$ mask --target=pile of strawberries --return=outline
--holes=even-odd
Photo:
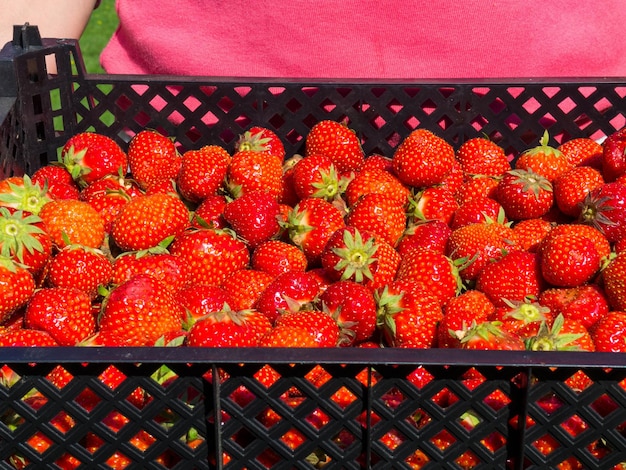
[[[589,138],[578,138],[550,147],[547,136],[511,160],[497,144],[483,137],[471,138],[457,149],[427,129],[413,130],[390,155],[364,155],[357,134],[344,123],[322,120],[307,134],[303,155],[286,155],[282,141],[268,128],[253,127],[241,135],[232,154],[218,144],[179,153],[174,141],[150,129],[134,135],[126,150],[104,135],[83,132],[67,140],[58,161],[29,174],[0,181],[0,345],[56,345],[250,347],[377,347],[626,351],[626,186],[626,128],[611,135],[601,144]]]

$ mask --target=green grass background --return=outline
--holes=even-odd
[[[87,26],[79,42],[80,47],[87,72],[90,73],[105,73],[100,65],[99,58],[101,52],[117,27],[118,23],[115,7],[115,0],[102,0],[98,8],[94,10]]]

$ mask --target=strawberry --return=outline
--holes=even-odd
[[[460,330],[473,323],[481,323],[488,320],[492,316],[495,311],[495,306],[484,293],[474,289],[470,289],[463,292],[457,296],[450,299],[443,307],[443,317],[438,325],[437,336],[437,346],[441,348],[456,348],[460,346],[458,338],[449,334],[451,329],[453,331]]]
[[[519,221],[513,225],[513,230],[517,241],[521,249],[525,251],[536,252],[544,238],[550,233],[553,227],[553,223],[541,218],[533,218]]]
[[[334,316],[325,311],[313,309],[309,310],[302,310],[295,312],[286,312],[277,317],[275,324],[277,327],[289,325],[293,327],[303,327],[310,330],[310,333],[318,344],[318,347],[335,347],[339,344],[340,338],[340,325]]]
[[[275,237],[279,234],[281,228],[279,224],[280,207],[275,197],[266,191],[258,190],[246,192],[239,197],[227,203],[224,209],[223,215],[226,221],[239,237],[242,239],[253,249],[260,244]]]
[[[99,249],[103,243],[105,236],[104,221],[100,215],[90,204],[83,201],[69,199],[67,200],[54,200],[44,205],[39,214],[54,243],[60,248],[70,244],[76,244]]]
[[[323,310],[331,315],[339,325],[342,335],[340,342],[340,346],[351,346],[371,339],[376,331],[377,308],[373,292],[361,284],[349,280],[334,282],[318,297]]]
[[[14,311],[26,304],[32,295],[35,289],[35,282],[32,274],[25,268],[17,264],[10,258],[0,255],[0,324],[9,318]]]
[[[502,328],[500,322],[486,321],[479,323],[473,323],[464,329],[451,332],[460,342],[460,348],[474,350],[524,350],[525,346],[520,337]]]
[[[573,234],[585,237],[592,241],[602,261],[609,259],[611,252],[611,247],[609,242],[601,231],[589,225],[585,225],[574,223],[555,224],[539,246],[538,252],[541,252],[542,248],[546,241],[553,237],[556,237],[565,234]]]
[[[175,295],[176,300],[185,308],[189,319],[192,323],[201,318],[211,313],[223,310],[230,305],[234,303],[231,293],[222,287],[217,285],[195,284],[190,284]]]
[[[275,156],[282,161],[285,158],[286,154],[283,142],[277,134],[269,128],[258,126],[253,126],[240,135],[236,142],[235,147],[235,151],[250,150],[260,152]]]
[[[147,274],[163,282],[167,289],[175,295],[189,285],[191,276],[188,265],[183,259],[168,252],[167,249],[160,245],[146,250],[124,252],[115,258],[112,268],[111,280],[114,285],[119,285],[129,280],[134,276],[140,274]]]
[[[626,128],[622,128],[607,136],[603,144],[603,150],[601,162],[601,170],[603,175],[608,182],[614,181],[626,173],[626,159],[625,155],[626,149]]]
[[[453,163],[450,171],[443,180],[438,186],[444,187],[451,192],[456,195],[456,194],[464,184],[467,175],[463,172],[461,164],[455,159]]]
[[[167,238],[179,235],[189,224],[189,211],[183,202],[178,197],[167,194],[159,193],[150,195],[138,196],[134,198],[122,207],[112,225],[111,236],[116,245],[125,251],[143,250],[154,247]]]
[[[46,331],[54,338],[59,345],[66,346],[73,346],[95,333],[96,325],[96,320],[92,310],[90,297],[86,292],[72,287],[51,287],[37,290],[28,302],[25,313],[25,326],[32,329]]]
[[[573,166],[561,152],[556,148],[549,145],[549,137],[547,129],[541,138],[538,146],[528,149],[521,153],[515,162],[514,168],[519,169],[530,170],[544,177],[551,183],[560,175],[569,169]]]
[[[291,325],[286,324],[284,325],[278,325],[273,327],[264,335],[260,338],[258,346],[261,347],[284,348],[315,348],[320,347],[315,335],[307,328],[303,326]]]
[[[84,292],[92,299],[96,297],[100,286],[106,286],[111,281],[113,272],[112,263],[102,251],[97,249],[78,245],[68,245],[58,252],[49,262],[46,280],[49,286],[54,287],[75,288]]]
[[[276,239],[274,240],[268,240],[258,245],[251,254],[251,268],[258,270],[263,271],[275,276],[287,271],[296,271],[303,272],[307,269],[308,263],[306,256],[302,250],[296,246],[281,240]]]
[[[282,313],[290,311],[298,311],[312,304],[319,292],[320,287],[316,276],[309,272],[288,271],[275,277],[261,293],[254,307],[269,318],[273,324]]]
[[[329,202],[319,198],[307,198],[302,200],[289,212],[287,220],[283,224],[291,241],[303,250],[310,265],[318,264],[324,248],[330,238],[335,231],[345,226],[343,217],[339,209]]]
[[[488,223],[477,223],[464,226],[452,231],[450,236],[446,253],[453,261],[461,263],[460,268],[460,275],[463,280],[475,280],[480,272],[489,261],[499,259],[507,253],[521,250],[517,244],[513,229],[506,225],[495,222]]]
[[[456,159],[460,162],[462,169],[465,174],[476,175],[480,175],[492,177],[499,177],[507,171],[511,169],[511,165],[502,147],[485,137],[477,137],[469,139],[462,144],[456,152]]]
[[[360,283],[373,279],[373,274],[377,267],[377,261],[376,254],[378,246],[374,235],[368,232],[362,232],[351,226],[346,226],[335,231],[328,240],[321,254],[321,265],[328,270],[330,277],[336,280],[351,280]]]
[[[184,316],[184,310],[167,289],[162,282],[148,275],[139,274],[111,290],[104,304],[99,321],[99,330],[100,334],[113,336],[124,345],[131,346],[151,346],[163,335],[181,330]]]
[[[408,209],[409,213],[409,222],[417,220],[441,220],[450,226],[455,212],[459,206],[454,195],[453,191],[444,186],[432,186],[424,189],[412,198]]]
[[[519,336],[525,341],[529,338],[537,335],[543,323],[550,326],[554,323],[554,316],[548,307],[542,305],[539,303],[528,298],[521,301],[506,301],[503,306],[497,308],[489,320],[502,322],[502,328]]]
[[[109,193],[114,193],[116,192],[131,198],[136,196],[142,194],[142,191],[134,180],[128,178],[123,174],[111,175],[113,174],[108,174],[97,180],[82,188],[79,195],[79,199],[90,203],[93,198]]]
[[[50,347],[59,346],[55,339],[47,332],[42,330],[37,330],[26,328],[20,328],[5,331],[0,334],[0,346],[5,347],[9,346],[16,347]]]
[[[595,350],[599,352],[626,352],[626,343],[624,339],[626,336],[626,312],[622,311],[611,311],[599,319],[590,331],[593,342],[595,346]]]
[[[116,142],[108,136],[92,132],[82,132],[69,138],[61,150],[60,160],[78,184],[83,187],[109,174],[115,175],[120,173],[127,173],[128,159],[126,154]]]
[[[434,220],[430,221],[422,221],[410,223],[402,235],[396,246],[397,251],[402,255],[413,247],[420,247],[443,253],[446,249],[448,239],[452,231],[450,227],[444,222],[440,220]]]
[[[535,351],[547,351],[570,350],[591,352],[595,351],[595,346],[592,336],[582,322],[571,318],[567,319],[561,315],[557,315],[554,320],[553,326],[549,328],[545,323],[537,334],[526,341],[527,345],[527,349]]]
[[[231,195],[235,198],[239,197],[246,192],[262,190],[267,192],[277,199],[283,193],[282,164],[282,160],[275,156],[249,150],[236,152],[232,157],[227,170],[227,187]]]
[[[183,153],[182,158],[181,167],[176,179],[177,188],[181,195],[186,199],[193,202],[200,202],[210,195],[215,195],[224,183],[231,157],[229,153],[222,147],[217,145],[208,145],[196,150],[189,150]]]
[[[196,321],[189,331],[186,341],[187,346],[194,347],[253,347],[257,346],[261,337],[271,329],[272,325],[266,316],[252,309],[238,311],[227,308],[216,312],[210,313]]]
[[[258,299],[260,295],[273,280],[274,276],[262,271],[246,268],[235,271],[223,280],[220,286],[229,292],[232,299],[229,305],[234,310],[240,310],[251,309]]]
[[[364,161],[364,155],[360,141],[355,132],[344,123],[328,120],[323,120],[316,123],[310,130],[305,139],[305,156],[313,154],[320,154],[324,155],[330,159],[340,175],[347,174],[360,168]]]
[[[0,206],[0,255],[11,258],[25,267],[35,276],[41,272],[49,260],[52,254],[52,240],[39,217],[32,214]]]
[[[184,232],[175,239],[169,248],[171,254],[182,258],[188,266],[192,282],[202,284],[213,284],[218,285],[230,274],[249,265],[250,259],[250,254],[245,243],[226,232],[209,229],[191,229]]]
[[[620,253],[613,259],[609,263],[602,272],[601,277],[607,299],[612,310],[622,310],[626,311],[626,253]]]
[[[356,173],[347,185],[345,195],[349,207],[354,206],[359,199],[366,194],[373,193],[378,193],[385,194],[394,199],[401,205],[404,206],[408,203],[410,192],[408,188],[400,182],[398,178],[389,171],[378,168],[362,169]]]
[[[547,237],[542,244],[541,251],[541,271],[544,278],[550,285],[561,287],[573,287],[581,285],[589,281],[599,271],[601,258],[592,241],[584,236],[573,233]]]
[[[499,179],[494,177],[478,175],[476,176],[466,177],[460,187],[455,192],[455,197],[460,205],[477,197],[485,197],[494,198]]]
[[[473,223],[492,221],[497,221],[501,223],[507,223],[508,221],[503,207],[499,202],[492,198],[480,196],[472,199],[457,206],[453,214],[452,219],[449,225],[451,229],[455,229]]]
[[[408,280],[417,284],[437,298],[442,306],[461,292],[463,286],[459,275],[458,268],[451,259],[442,253],[422,248],[415,248],[404,253],[399,264],[396,276],[396,280]]]
[[[403,233],[406,227],[407,219],[403,205],[398,204],[393,198],[388,197],[384,194],[371,193],[363,196],[350,210],[345,220],[346,225],[353,226],[361,231],[370,232],[392,246],[396,245]]]
[[[212,196],[207,196],[195,209],[192,215],[191,226],[198,228],[206,228],[223,229],[227,227],[227,223],[223,216],[223,213],[227,203],[226,197],[222,195],[214,195]]]
[[[14,176],[0,180],[0,206],[6,207],[38,215],[43,206],[52,200],[47,194],[47,187],[32,182],[28,175],[22,176]]]
[[[420,188],[431,186],[441,183],[451,171],[455,160],[454,150],[450,144],[440,137],[425,129],[418,129],[413,131],[402,141],[393,154],[392,161],[394,171],[399,180],[404,184],[411,187]]]
[[[32,174],[31,179],[32,183],[37,185],[42,188],[47,187],[46,196],[52,199],[77,199],[80,191],[78,186],[67,169],[63,166],[59,164],[49,164],[41,167]]]
[[[505,255],[498,260],[486,264],[477,276],[476,283],[476,289],[486,294],[493,304],[497,307],[502,307],[506,305],[506,301],[522,301],[528,298],[536,298],[544,288],[544,283],[541,272],[541,265],[537,254],[523,251],[514,251]]]
[[[600,230],[610,242],[615,242],[626,235],[626,185],[616,182],[606,183],[590,191],[583,201],[579,219],[580,222],[592,225]]]
[[[498,184],[496,190],[495,199],[502,205],[508,218],[514,220],[536,218],[545,215],[553,205],[554,199],[552,184],[544,177],[530,170],[515,169],[504,173]]]
[[[571,288],[552,288],[542,291],[538,299],[540,304],[549,308],[551,312],[554,316],[561,314],[566,318],[571,318],[582,322],[586,328],[591,329],[598,320],[609,312],[608,301],[605,294],[601,288],[594,284],[589,284]]]
[[[120,185],[120,178],[110,176],[99,180],[83,189],[79,195],[78,199],[89,203],[101,216],[105,224],[105,230],[107,234],[111,232],[113,222],[118,215],[122,207],[128,203],[132,197],[141,194],[132,183],[129,187]]]
[[[386,345],[397,347],[424,348],[436,347],[437,339],[437,326],[444,316],[438,299],[428,291],[424,289],[418,284],[408,280],[397,280],[377,290],[374,294],[377,307],[377,313],[376,326],[382,333]]]
[[[567,171],[555,179],[553,187],[555,201],[559,209],[565,214],[575,218],[580,216],[582,205],[586,197],[591,191],[595,190],[604,184],[604,180],[601,173],[598,170],[588,166],[577,166]]]
[[[601,169],[603,154],[603,146],[593,139],[586,137],[581,137],[568,140],[559,145],[557,148],[565,157],[570,164],[574,166],[589,166],[597,169]]]
[[[134,180],[145,190],[151,186],[166,181],[175,180],[182,165],[182,159],[172,140],[153,130],[144,130],[133,136],[128,147],[127,153],[129,168]]]
[[[339,176],[335,166],[330,158],[322,154],[311,154],[301,159],[293,166],[293,179],[292,183],[296,196],[300,199],[311,197],[317,197],[332,201],[339,198],[346,189],[347,182],[347,178]]]

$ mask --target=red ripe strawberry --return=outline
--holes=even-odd
[[[541,218],[535,218],[522,220],[513,225],[513,229],[521,249],[525,251],[536,252],[538,249],[543,239],[549,234],[553,227],[552,223]]]
[[[423,289],[420,285],[409,280],[397,280],[377,290],[374,294],[377,306],[377,327],[382,333],[386,344],[395,347],[424,348],[436,347],[437,341],[437,326],[444,316],[438,299],[428,291]]]
[[[292,181],[295,193],[299,199],[311,197],[318,197],[330,201],[338,199],[345,190],[348,179],[339,176],[335,167],[330,158],[322,154],[310,154],[297,162],[293,168]]]
[[[532,218],[536,218],[544,215],[549,211],[553,204],[554,200],[552,185],[546,178],[535,173],[531,170],[523,170],[518,169],[509,171],[504,174],[499,182],[496,192],[495,198],[504,208],[507,218],[514,220],[518,220]]]
[[[236,151],[249,150],[265,153],[275,156],[281,160],[284,160],[286,154],[283,142],[275,132],[265,127],[257,126],[253,126],[242,134],[239,137],[235,145]]]
[[[354,206],[359,199],[366,194],[373,193],[381,193],[393,198],[401,205],[406,205],[409,199],[410,193],[409,189],[400,182],[398,178],[388,171],[378,168],[362,169],[355,174],[353,179],[348,184],[345,193],[346,200],[349,207]]]
[[[603,148],[602,163],[601,167],[603,175],[608,182],[614,181],[626,173],[626,127],[625,127],[609,135],[603,143]]]
[[[371,232],[381,239],[393,246],[395,246],[404,232],[406,227],[407,219],[404,207],[400,205],[393,199],[384,194],[370,193],[362,197],[350,210],[345,220],[347,225],[353,226],[362,231]]]
[[[536,173],[544,177],[551,183],[560,175],[571,168],[572,166],[563,154],[556,148],[549,145],[549,134],[545,131],[538,146],[528,149],[521,154],[515,162],[515,169],[531,170]]]
[[[553,316],[561,314],[566,318],[572,318],[582,322],[589,330],[599,319],[607,314],[609,310],[608,301],[604,293],[597,285],[590,284],[572,288],[552,288],[542,291],[538,299],[540,304],[549,308]]]
[[[624,339],[626,336],[626,312],[622,311],[611,311],[599,319],[590,331],[593,342],[595,346],[595,350],[599,352],[626,352],[626,343]]]
[[[613,259],[609,263],[602,272],[601,278],[608,301],[612,310],[622,310],[626,311],[626,253],[620,253]]]
[[[260,338],[258,347],[286,348],[315,348],[320,347],[314,334],[307,328],[303,326],[285,325],[277,325],[272,328],[264,335]]]
[[[22,176],[14,176],[0,180],[0,206],[22,211],[38,215],[44,205],[52,200],[47,194],[47,189],[40,185],[32,182],[28,175]]]
[[[298,311],[313,303],[319,292],[320,287],[316,276],[309,272],[288,271],[277,276],[265,289],[260,295],[254,307],[269,318],[271,322],[275,322],[278,316],[288,311]]]
[[[41,347],[60,346],[49,333],[45,331],[25,328],[15,329],[7,330],[0,334],[0,346],[4,347],[8,346],[19,347]]]
[[[229,275],[233,272],[248,266],[250,259],[250,254],[246,245],[242,241],[235,238],[225,231],[219,231],[211,229],[191,229],[178,236],[169,247],[170,253],[183,259],[188,266],[192,282],[203,284],[213,284],[218,285]]]
[[[412,220],[441,220],[450,226],[455,212],[459,206],[453,192],[449,189],[443,186],[435,186],[426,188],[421,191],[410,201],[409,214]]]
[[[101,248],[105,237],[104,221],[100,215],[90,204],[83,201],[69,199],[67,200],[54,200],[44,205],[39,214],[54,243],[60,248],[70,244],[77,244],[95,248]]]
[[[330,238],[335,231],[345,226],[343,217],[339,209],[329,202],[319,198],[308,198],[300,201],[290,212],[284,226],[291,241],[303,250],[310,265],[318,263],[324,248]]]
[[[495,307],[485,294],[476,290],[472,289],[463,292],[457,296],[450,299],[443,307],[443,317],[438,325],[438,335],[437,346],[441,348],[455,348],[460,346],[458,337],[450,335],[450,330],[455,331],[460,330],[474,323],[481,323],[488,320],[495,313]]]
[[[126,205],[130,200],[129,196],[120,191],[110,191],[112,192],[100,193],[90,198],[88,202],[98,213],[101,217],[103,219],[105,232],[110,235],[114,221],[117,217],[122,207]]]
[[[531,337],[537,335],[544,322],[549,326],[553,325],[554,317],[550,309],[530,299],[525,299],[522,301],[506,301],[504,306],[498,307],[488,320],[493,321],[497,321],[502,323],[502,328],[519,336],[525,341]]]
[[[374,169],[383,170],[391,173],[393,172],[392,159],[384,155],[377,153],[373,153],[368,156],[358,170],[359,171],[368,171]]]
[[[410,224],[404,232],[396,246],[396,248],[401,255],[413,247],[420,247],[443,253],[446,249],[448,239],[452,231],[450,227],[445,222],[438,220],[422,221]]]
[[[444,179],[439,185],[446,188],[454,194],[456,194],[464,184],[466,178],[466,174],[463,171],[460,163],[455,159],[453,162],[452,167],[450,171]]]
[[[546,324],[543,324],[538,333],[527,340],[527,349],[535,351],[547,351],[570,350],[591,352],[595,351],[595,346],[592,336],[582,322],[571,318],[566,318],[561,315],[556,315],[553,325],[549,328]]]
[[[460,267],[460,275],[463,280],[474,280],[489,261],[499,259],[507,253],[520,250],[512,228],[506,225],[495,222],[489,223],[477,223],[464,226],[452,231],[446,253],[453,261],[462,263]]]
[[[248,150],[237,152],[233,155],[227,170],[227,186],[232,196],[236,198],[247,192],[263,190],[269,193],[277,199],[283,193],[282,162],[278,157],[259,152]]]
[[[330,277],[335,280],[352,280],[360,284],[372,279],[377,267],[377,259],[376,254],[378,246],[374,235],[368,232],[362,232],[350,225],[339,229],[332,234],[324,248],[321,257],[322,267],[328,270]]]
[[[322,120],[315,124],[306,136],[305,145],[305,155],[320,154],[327,156],[332,162],[340,175],[344,175],[357,170],[361,167],[364,161],[364,154],[359,139],[354,131],[345,124],[330,120]]]
[[[589,192],[583,203],[580,214],[579,221],[583,223],[592,225],[600,230],[610,242],[615,242],[626,235],[626,185],[616,182],[606,183]]]
[[[221,195],[214,195],[212,196],[208,196],[197,206],[192,215],[191,226],[198,228],[207,228],[222,229],[226,227],[227,223],[223,216],[223,213],[227,203],[226,197]]]
[[[557,148],[566,158],[571,165],[576,166],[590,166],[597,169],[601,169],[603,154],[603,146],[592,138],[585,137],[571,139],[561,144]]]
[[[303,272],[307,269],[308,263],[306,256],[302,250],[296,246],[281,240],[267,240],[256,247],[252,253],[251,260],[251,268],[258,270],[263,271],[275,276],[287,271],[296,271]]]
[[[576,218],[580,216],[582,205],[588,193],[598,188],[604,184],[604,180],[601,173],[597,170],[588,166],[577,166],[565,172],[554,180],[553,188],[555,201],[559,209],[565,214]]]
[[[75,346],[81,341],[94,334],[96,327],[96,320],[92,309],[90,297],[86,292],[70,287],[41,288],[35,292],[29,301],[25,313],[25,324],[27,328],[46,331],[62,346]]]
[[[65,144],[61,151],[60,159],[75,181],[81,186],[85,186],[109,174],[116,175],[120,173],[126,173],[128,162],[127,155],[113,139],[101,134],[90,132],[84,132],[72,136]]]
[[[171,139],[153,130],[144,130],[136,134],[131,140],[127,152],[129,168],[133,178],[144,189],[164,181],[175,180],[181,167],[182,160],[180,155]]]
[[[272,325],[266,316],[252,309],[239,311],[228,308],[217,312],[212,312],[196,321],[189,331],[186,341],[187,346],[194,347],[253,347],[257,346],[261,337],[271,329]]]
[[[544,284],[541,272],[541,265],[537,254],[523,251],[515,251],[505,255],[498,260],[486,264],[477,276],[476,283],[476,289],[486,294],[496,307],[505,307],[507,301],[522,301],[528,298],[536,298],[544,288]]]
[[[252,249],[264,242],[279,235],[280,229],[279,221],[280,211],[280,207],[275,197],[269,193],[261,190],[247,191],[239,197],[227,203],[224,209],[223,215],[226,221],[239,237],[245,241]]]
[[[99,328],[100,334],[113,336],[124,345],[131,346],[152,346],[163,335],[181,330],[185,311],[161,282],[149,275],[136,275],[128,281],[114,288],[109,294],[104,305],[99,321]]]
[[[462,184],[455,192],[455,196],[459,204],[462,204],[471,200],[477,197],[485,197],[494,198],[499,179],[494,177],[484,176],[473,176],[469,177],[466,177]]]
[[[0,255],[0,324],[9,318],[14,311],[26,304],[32,295],[35,289],[35,282],[31,273],[26,269],[18,265],[11,259],[4,256]]]
[[[120,194],[126,195],[130,198],[140,195],[142,192],[136,182],[119,174],[115,175],[109,174],[91,183],[87,186],[81,189],[79,199],[83,201],[90,202],[93,198],[113,192],[122,193]]]
[[[260,295],[273,280],[274,276],[262,271],[245,268],[234,272],[230,275],[221,283],[221,287],[228,291],[232,299],[229,305],[233,310],[242,310],[251,309],[256,303]]]
[[[185,308],[188,317],[187,320],[192,323],[201,318],[213,312],[218,312],[225,309],[225,304],[228,306],[234,303],[231,295],[227,290],[222,287],[217,285],[191,284],[178,292],[175,296],[176,300]]]
[[[70,245],[65,247],[54,256],[49,263],[47,270],[47,282],[49,286],[54,287],[76,288],[84,292],[92,299],[96,297],[99,287],[108,285],[112,278],[113,271],[111,262],[101,250],[77,245]]]
[[[466,140],[459,148],[456,153],[456,158],[460,163],[464,173],[472,175],[480,175],[496,177],[511,169],[511,165],[503,149],[493,141],[483,137],[477,137]]]
[[[422,248],[415,248],[406,252],[402,257],[396,275],[396,279],[401,280],[409,280],[419,285],[425,290],[429,292],[437,298],[442,306],[452,298],[459,294],[462,288],[462,285],[457,266],[452,261],[452,260],[442,253]]]
[[[117,257],[113,263],[111,278],[113,284],[118,285],[128,281],[134,276],[140,274],[146,274],[151,276],[162,282],[171,293],[176,294],[189,285],[191,275],[189,271],[189,267],[185,261],[177,256],[173,255],[160,245],[151,249],[131,252],[124,252]]]
[[[474,350],[516,350],[520,351],[525,349],[524,343],[520,337],[502,328],[500,322],[485,321],[480,323],[475,323],[462,330],[453,332],[460,342],[460,348]]]
[[[186,199],[193,202],[199,202],[211,195],[215,195],[224,183],[231,157],[229,153],[222,147],[217,145],[208,145],[196,150],[189,150],[183,153],[181,167],[176,179],[177,187],[181,195]]]
[[[419,188],[431,186],[441,183],[451,171],[455,160],[454,150],[450,144],[440,137],[425,129],[418,129],[411,132],[400,144],[395,151],[392,160],[393,168],[399,180],[407,186]]]
[[[189,224],[189,211],[183,202],[178,197],[167,194],[158,193],[153,195],[137,196],[122,207],[112,226],[111,235],[115,244],[125,251],[131,251],[147,249],[156,246],[166,238],[179,235]]]
[[[312,310],[303,310],[295,312],[286,312],[282,314],[276,319],[275,326],[277,327],[286,326],[307,328],[318,344],[318,347],[335,347],[339,344],[340,338],[340,326],[335,318],[329,312],[314,309]]]
[[[588,238],[573,233],[547,237],[542,244],[541,251],[541,271],[544,278],[551,285],[561,287],[573,287],[581,285],[589,281],[599,271],[601,258],[597,251],[593,242]]]
[[[599,255],[601,260],[608,259],[611,253],[611,248],[610,244],[602,232],[592,226],[573,223],[569,224],[560,224],[554,225],[539,247],[538,251],[541,252],[543,244],[551,238],[566,234],[573,234],[585,237],[592,241]]]
[[[376,331],[377,307],[373,292],[361,284],[347,280],[333,283],[329,285],[319,298],[323,310],[331,315],[340,326],[342,334],[340,341],[340,346],[351,346],[371,339]]]
[[[35,276],[41,272],[52,255],[52,240],[39,217],[32,214],[0,206],[0,254],[13,259],[31,272]]]
[[[500,203],[493,198],[485,197],[476,197],[457,206],[454,212],[450,225],[451,229],[455,229],[473,223],[492,221],[496,221],[500,223],[508,223],[504,209]]]
[[[64,166],[57,164],[51,164],[41,167],[32,174],[31,179],[32,183],[38,185],[42,188],[47,187],[46,195],[52,199],[77,199],[79,195],[79,190],[78,186],[74,181],[71,175]]]

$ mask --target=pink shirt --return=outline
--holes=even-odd
[[[504,77],[626,76],[626,11],[623,0],[459,0],[455,1],[367,0],[206,0],[159,1],[135,0],[117,0],[120,27],[102,53],[102,66],[110,73],[192,75],[244,77],[399,78],[403,79]]]

